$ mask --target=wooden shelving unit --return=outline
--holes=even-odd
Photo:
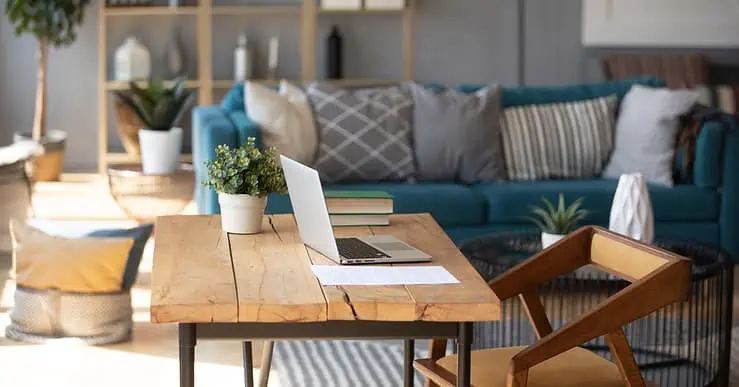
[[[212,39],[214,29],[219,27],[213,20],[221,17],[238,18],[296,17],[300,25],[300,57],[301,71],[300,78],[292,81],[302,83],[316,80],[316,54],[317,26],[322,15],[352,15],[356,16],[369,15],[396,14],[402,16],[403,30],[402,34],[403,60],[402,79],[354,78],[326,81],[340,86],[349,87],[385,85],[413,79],[414,67],[414,32],[415,0],[406,0],[406,7],[401,10],[325,10],[320,8],[315,0],[300,0],[294,5],[218,5],[216,0],[198,0],[197,6],[168,7],[164,6],[117,7],[100,7],[99,24],[99,87],[98,96],[100,109],[99,120],[99,171],[104,174],[108,165],[139,162],[138,157],[109,151],[108,125],[109,113],[108,98],[111,91],[127,89],[128,83],[108,80],[107,35],[108,24],[120,18],[151,16],[186,17],[189,22],[195,23],[197,60],[197,77],[187,81],[186,87],[198,89],[198,105],[213,105],[213,90],[228,90],[236,81],[225,79],[214,79]],[[276,85],[279,80],[269,79],[256,80],[268,85]],[[183,162],[192,161],[191,155],[182,155]]]

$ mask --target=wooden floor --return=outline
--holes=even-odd
[[[60,342],[48,345],[21,344],[4,338],[4,327],[8,324],[14,284],[7,276],[8,260],[0,260],[0,386],[5,387],[129,387],[134,386],[147,387],[178,386],[178,354],[176,325],[150,325],[148,311],[152,243],[147,248],[133,293],[135,327],[133,340],[128,343],[103,347],[86,347],[72,341]],[[108,193],[105,181],[96,175],[68,175],[64,183],[47,183],[37,185],[34,197],[34,217],[73,227],[80,225],[129,226],[134,224],[118,208]],[[198,386],[243,386],[240,342],[211,341],[199,343],[197,351],[196,377]],[[739,281],[735,281],[735,322],[739,312]],[[270,386],[279,386],[279,378],[274,373],[270,379]],[[184,212],[193,214],[195,206],[191,205]],[[261,343],[257,343],[256,354],[261,352]]]

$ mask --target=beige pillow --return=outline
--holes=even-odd
[[[38,289],[54,289],[65,292],[90,293],[102,293],[117,292],[121,290],[123,276],[129,253],[134,242],[132,238],[67,238],[49,235],[22,222],[10,220],[10,229],[13,242],[13,256],[15,264],[17,284],[24,287]]]

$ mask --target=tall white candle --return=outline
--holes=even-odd
[[[268,68],[272,76],[276,75],[277,63],[278,63],[279,43],[279,39],[276,35],[270,38],[269,46],[268,59]]]

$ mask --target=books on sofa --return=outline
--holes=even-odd
[[[391,195],[381,191],[325,191],[324,195],[326,200],[327,206],[331,221],[333,226],[380,226],[389,225],[389,215],[393,213],[393,199]]]
[[[393,213],[393,197],[385,192],[379,191],[332,191],[326,190],[324,194],[329,214],[389,214]]]

